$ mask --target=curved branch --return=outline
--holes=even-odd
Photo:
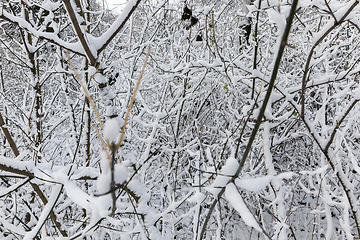
[[[81,28],[72,5],[71,4],[70,0],[63,0],[65,6],[67,10],[73,26],[75,31],[84,50],[86,54],[86,55],[90,62],[92,66],[95,66],[96,62],[96,59],[94,55],[91,51],[90,49],[90,45],[87,40],[85,36],[85,35],[81,29]]]

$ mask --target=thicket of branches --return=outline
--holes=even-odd
[[[360,9],[358,1],[317,0],[292,1],[272,0],[242,2],[233,0],[219,1],[166,1],[130,0],[120,14],[109,11],[96,2],[75,0],[51,1],[1,1],[0,22],[0,128],[0,235],[2,239],[305,239],[360,239],[359,186],[360,99],[359,80]]]

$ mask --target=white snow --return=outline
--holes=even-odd
[[[125,20],[131,10],[136,4],[138,0],[129,0],[125,7],[124,7],[122,12],[117,19],[107,31],[101,36],[97,38],[93,37],[94,38],[90,40],[91,44],[95,46],[97,50],[101,48],[106,42],[115,32],[119,27]]]
[[[119,125],[118,121],[115,119],[111,119],[107,121],[104,128],[104,136],[105,140],[109,141],[111,143],[115,143],[118,137],[120,132]]]
[[[105,77],[100,73],[96,73],[94,76],[94,80],[99,84],[105,84],[107,81]],[[92,72],[95,70],[93,69],[90,71]]]
[[[241,196],[233,183],[230,183],[226,186],[225,191],[225,196],[226,198],[230,203],[237,211],[240,215],[242,219],[247,225],[256,229],[257,231],[262,232],[261,228],[255,219],[253,215],[249,210],[245,204],[242,197]]]
[[[97,178],[99,172],[98,168],[84,167],[79,167],[79,168],[75,170],[71,177],[71,179],[79,179],[83,177]]]
[[[52,11],[57,9],[58,7],[59,9],[60,3],[61,2],[53,2],[49,0],[46,0],[41,4],[42,8],[43,8],[49,11]]]
[[[46,38],[55,42],[59,45],[71,50],[71,51],[80,53],[81,54],[85,55],[85,53],[80,42],[79,41],[75,43],[70,43],[66,42],[59,38],[56,34],[45,32],[38,31],[32,27],[30,23],[29,23],[23,18],[18,17],[11,14],[5,11],[1,11],[0,15],[2,15],[11,20],[14,22],[16,22],[22,27],[26,29],[34,35],[37,36]]]
[[[0,164],[4,165],[11,168],[20,170],[28,172],[33,172],[33,171],[35,167],[35,163],[31,161],[19,161],[22,159],[27,155],[29,154],[29,151],[23,151],[19,156],[14,159],[10,159],[2,156],[0,156]]]
[[[58,199],[60,192],[61,194],[62,189],[62,185],[58,184],[56,184],[53,188],[47,203],[44,207],[38,220],[38,222],[34,228],[24,236],[23,240],[32,240],[40,230],[43,225],[48,217],[55,204]]]
[[[127,171],[125,167],[125,166],[122,165],[124,164],[116,164],[114,167],[114,174],[115,182],[119,184],[120,184],[124,183],[127,179],[128,173],[127,175]]]
[[[210,12],[212,8],[213,7],[208,6],[204,6],[203,9],[203,14],[206,15],[209,13],[210,13]]]
[[[88,70],[89,75],[92,76],[97,72],[97,69],[95,67],[91,66],[90,66]]]
[[[270,22],[274,23],[279,29],[278,33],[280,34],[278,35],[282,35],[282,34],[285,28],[286,22],[286,20],[283,14],[276,10],[272,8],[271,8],[266,12],[268,13]]]
[[[1,218],[1,224],[2,224],[4,228],[8,229],[13,233],[14,233],[24,236],[26,233],[22,226],[21,225],[17,226],[14,225],[5,220],[2,220]],[[15,239],[13,238],[7,238],[10,239]]]
[[[225,187],[227,183],[228,183],[230,179],[236,172],[239,166],[239,164],[235,158],[234,157],[230,157],[222,168],[220,174],[219,174],[211,185],[205,188],[208,191],[216,195],[221,191],[221,188]]]
[[[312,42],[313,44],[317,42],[334,24],[335,22],[334,18],[331,18],[326,25],[322,26],[321,30],[313,35],[313,39]],[[334,15],[337,21],[338,21],[343,17],[350,7],[354,4],[356,0],[349,1],[346,5],[339,9],[334,13]],[[350,17],[352,16],[347,16]]]
[[[198,191],[197,190],[194,195],[187,199],[187,201],[196,203],[200,203],[205,199],[205,195],[202,193]]]
[[[9,187],[4,189],[0,189],[0,197],[2,197],[8,194],[12,191],[13,191],[18,188],[24,184],[28,181],[28,178],[24,178],[26,179],[23,179],[17,183],[12,185],[12,186]]]
[[[69,198],[75,203],[88,211],[91,211],[91,207],[89,202],[90,200],[90,196],[77,186],[75,182],[71,181],[66,181],[65,185],[64,183],[64,188]]]
[[[235,180],[235,184],[239,187],[243,188],[247,190],[254,191],[259,191],[265,189],[266,185],[267,187],[268,185],[273,178],[274,176],[267,175],[267,176],[260,177],[254,178],[241,179],[237,179]]]
[[[360,85],[359,85],[355,94],[354,93],[354,98],[358,100],[360,100]]]
[[[259,177],[251,178],[246,178],[236,179],[235,182],[236,186],[237,186],[250,191],[260,191],[266,188],[273,179],[279,179],[279,180],[292,178],[295,174],[296,173],[290,172],[285,172],[287,173],[282,173],[276,176],[272,175],[268,175]]]
[[[98,215],[99,214],[100,217],[106,217],[110,214],[111,210],[112,202],[111,194],[107,194],[99,197],[93,197],[91,201],[92,206],[92,210],[93,208],[95,212],[96,210]],[[94,216],[96,215],[95,213]]]
[[[111,161],[108,157],[107,153],[105,151],[101,151],[100,156],[101,157],[100,162],[102,173],[104,173],[105,174],[110,172],[111,166]]]
[[[111,180],[111,176],[110,172],[106,173],[103,173],[98,176],[96,184],[97,188],[99,194],[103,194],[109,191],[110,190]]]

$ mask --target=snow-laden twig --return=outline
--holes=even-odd
[[[232,181],[238,177],[243,167],[249,153],[254,140],[261,123],[272,91],[274,86],[275,81],[281,61],[284,50],[287,44],[287,40],[291,29],[293,19],[295,15],[296,7],[299,0],[294,0],[291,7],[291,10],[287,19],[286,24],[280,43],[274,66],[266,95],[258,116],[256,122],[255,126],[253,129],[247,145],[244,153],[237,169],[230,181]],[[213,202],[204,222],[199,238],[201,240],[202,240],[211,214],[217,202],[218,198],[219,200],[224,193],[226,184],[229,182],[228,180],[222,187],[222,188],[217,195],[217,197]]]
[[[136,85],[130,102],[125,116],[124,122],[122,127],[121,134],[119,141],[116,143],[115,148],[116,149],[118,149],[120,147],[125,135],[125,131],[126,125],[130,112],[131,109],[138,89],[140,85],[141,80],[143,76],[150,52],[150,47],[148,47],[148,49],[144,63],[141,71]]]
[[[49,199],[42,212],[37,224],[36,225],[30,232],[26,233],[26,234],[23,239],[25,240],[29,240],[34,239],[39,232],[50,214],[54,208],[58,200],[63,189],[63,185],[59,184],[56,184],[54,188],[53,188]]]
[[[274,192],[275,200],[276,204],[274,204],[273,209],[276,214],[277,219],[281,221],[276,223],[274,226],[274,230],[275,230],[273,239],[278,239],[280,240],[287,239],[287,235],[286,216],[285,206],[284,191],[281,180],[275,178],[272,181],[273,189],[277,192]],[[269,122],[266,121],[263,125],[263,139],[264,157],[264,161],[268,174],[275,176],[276,172],[274,167],[272,155],[270,150],[271,146],[270,139],[270,129]]]

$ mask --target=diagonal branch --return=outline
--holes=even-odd
[[[242,170],[248,155],[250,151],[256,135],[261,124],[268,102],[269,102],[272,90],[274,87],[275,82],[285,48],[287,44],[287,40],[290,32],[294,16],[295,16],[296,8],[298,0],[294,0],[291,6],[290,12],[286,22],[286,26],[282,37],[277,55],[267,91],[262,105],[258,116],[256,122],[254,129],[253,129],[249,140],[244,153],[240,162],[238,168],[236,172],[229,182],[233,182],[239,175]],[[199,239],[202,240],[204,236],[207,224],[214,209],[217,203],[221,198],[225,191],[225,187],[223,187],[217,196],[210,208],[203,225],[202,228]]]
[[[6,126],[1,113],[0,114],[0,126],[7,140],[8,141],[11,148],[15,156],[18,156],[19,154],[19,152],[15,143],[13,139]]]
[[[104,42],[97,52],[98,54],[102,52],[114,38],[124,26],[141,1],[142,0],[130,0],[124,8],[122,13],[109,29],[103,34],[102,38],[106,38],[101,42]]]
[[[63,0],[65,6],[67,10],[73,26],[75,31],[84,50],[86,55],[88,58],[92,66],[95,66],[96,64],[96,59],[94,55],[91,51],[90,49],[90,45],[86,39],[85,35],[81,29],[80,25],[78,21],[77,17],[72,5],[71,4],[70,0]]]

